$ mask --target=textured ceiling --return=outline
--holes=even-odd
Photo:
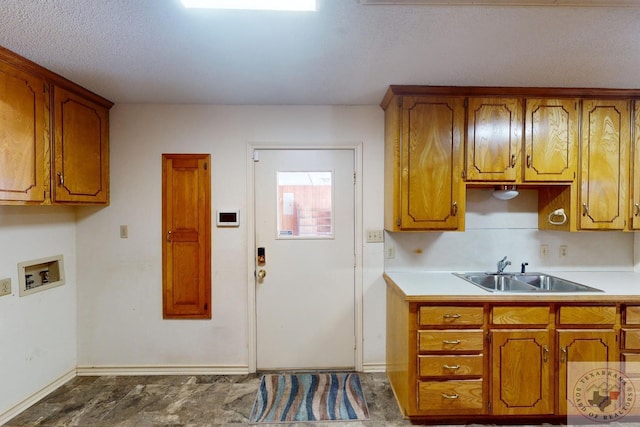
[[[117,103],[295,104],[378,104],[389,84],[536,86],[640,88],[640,8],[619,8],[435,6],[364,6],[353,0],[320,0],[318,13],[246,11],[184,10],[178,0],[0,0],[0,44]]]

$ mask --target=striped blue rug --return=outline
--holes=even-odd
[[[338,420],[342,421],[357,420],[369,420],[369,414],[358,373],[296,373],[292,374],[268,374],[263,376],[250,417],[250,423],[267,423],[309,421],[325,421]]]

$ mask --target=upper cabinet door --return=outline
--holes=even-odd
[[[47,157],[49,145],[49,130],[48,85],[44,80],[29,74],[4,62],[0,62],[0,201],[21,204],[30,202],[43,203],[47,198],[46,192],[49,188],[49,161]]]
[[[582,171],[582,182],[579,203],[581,211],[581,229],[625,229],[626,217],[627,184],[629,164],[628,159],[628,150],[630,143],[630,100],[584,100],[582,111],[582,135],[581,139]]]
[[[56,86],[54,90],[54,164],[52,170],[52,198],[55,203],[88,204],[109,204],[109,172],[108,109],[72,92]]]
[[[577,147],[579,119],[578,114],[579,101],[574,99],[526,99],[525,127],[525,147],[524,170],[524,181],[542,181],[549,182],[558,181],[570,182],[575,179],[577,160]]]
[[[640,229],[640,101],[635,99],[634,106],[634,139],[632,143],[631,176],[630,206],[631,210],[631,219],[630,228],[634,230]]]
[[[520,179],[521,171],[520,153],[522,141],[522,101],[518,98],[475,98],[471,97],[468,101],[467,119],[468,123],[468,130],[466,148],[466,181],[500,181],[513,182]]]
[[[421,229],[456,230],[463,228],[462,211],[464,200],[461,177],[462,163],[462,138],[461,131],[464,125],[464,98],[404,97],[402,112],[401,182],[401,230]]]

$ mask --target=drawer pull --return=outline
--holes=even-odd
[[[461,341],[459,340],[443,340],[443,344],[448,345],[456,345],[461,343]]]
[[[460,314],[445,314],[444,313],[443,318],[448,319],[457,319],[462,317],[462,315]]]
[[[449,370],[456,370],[460,369],[461,366],[459,365],[453,365],[453,366],[445,364],[444,366],[443,364],[443,368]]]
[[[458,399],[459,397],[459,395],[454,393],[455,394],[451,394],[441,393],[441,394],[444,399]]]

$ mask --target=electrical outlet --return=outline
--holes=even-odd
[[[393,246],[388,246],[386,249],[386,258],[389,259],[394,259],[395,257],[395,247]]]
[[[3,296],[11,294],[11,281],[10,277],[5,279],[0,279],[0,296]]]
[[[367,233],[367,243],[380,243],[384,241],[384,237],[383,230],[368,230]]]
[[[128,238],[128,226],[126,225],[120,225],[120,238],[124,238],[122,239]]]
[[[559,256],[560,258],[564,258],[568,256],[568,246],[566,245],[561,245],[559,248]]]
[[[547,244],[543,244],[541,245],[540,246],[540,256],[541,258],[545,258],[548,256],[549,252],[549,247]]]

